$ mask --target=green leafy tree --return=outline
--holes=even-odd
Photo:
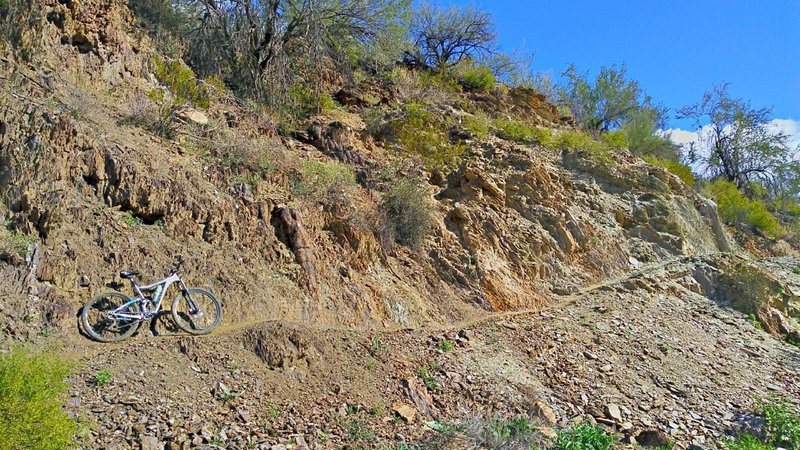
[[[653,156],[663,160],[674,161],[679,161],[679,146],[672,142],[668,135],[663,135],[659,110],[651,108],[639,108],[628,115],[627,120],[621,124],[621,128],[625,135],[628,147],[631,152],[640,156]]]
[[[595,79],[591,81],[587,72],[580,72],[573,63],[561,76],[565,78],[565,82],[558,90],[559,102],[570,109],[576,121],[591,131],[603,132],[619,128],[636,113],[642,109],[649,109],[653,111],[653,118],[657,123],[662,119],[665,110],[652,104],[651,98],[645,95],[639,85],[638,81],[628,79],[625,65],[620,66],[602,67]]]
[[[699,132],[699,140],[687,150],[691,160],[702,165],[707,176],[711,178],[723,178],[733,183],[740,189],[752,194],[751,183],[776,188],[782,182],[796,178],[798,164],[788,164],[800,149],[789,146],[789,136],[770,127],[772,108],[753,108],[749,102],[731,97],[728,91],[729,84],[723,84],[704,94],[703,98],[699,103],[681,108],[678,112],[678,118],[693,120]]]

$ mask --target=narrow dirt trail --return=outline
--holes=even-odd
[[[709,259],[719,255],[718,253],[676,257],[653,263],[643,265],[621,275],[590,285],[573,294],[551,297],[549,301],[536,308],[529,308],[518,310],[498,312],[489,312],[479,315],[474,315],[454,323],[432,326],[410,327],[396,327],[380,330],[370,330],[371,333],[388,334],[410,331],[416,331],[429,334],[444,333],[456,330],[473,328],[489,323],[551,311],[561,310],[583,297],[599,290],[620,284],[628,280],[657,272],[677,263]],[[90,359],[100,354],[112,353],[130,346],[147,345],[140,336],[119,343],[97,343],[81,335],[80,340],[71,344],[68,352],[78,356]],[[208,338],[220,338],[242,332],[266,323],[294,324],[277,318],[276,320],[252,320],[220,325]],[[153,339],[160,343],[174,341],[191,336],[182,332],[175,334],[164,334],[156,336],[146,336],[146,339]],[[355,331],[367,331],[366,329],[354,328],[316,327],[299,323],[297,324],[312,331],[340,331],[345,334]],[[141,334],[150,325],[148,321],[143,323],[137,335]]]

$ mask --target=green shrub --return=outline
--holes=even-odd
[[[347,166],[337,162],[325,162],[309,160],[301,162],[299,178],[295,183],[293,187],[294,194],[303,197],[319,197],[328,193],[332,190],[341,189],[348,189],[356,186],[356,180],[353,171]]]
[[[480,91],[487,92],[493,88],[496,82],[496,79],[491,69],[485,66],[466,67],[460,71],[460,84],[469,90]]]
[[[690,167],[675,160],[668,160],[659,158],[655,156],[645,156],[643,159],[647,162],[655,166],[662,167],[666,169],[673,174],[677,175],[683,182],[689,186],[694,186],[696,181],[693,173]]]
[[[570,151],[585,151],[591,160],[607,167],[613,163],[613,155],[609,146],[603,142],[600,142],[592,138],[590,134],[586,132],[577,130],[570,130],[559,133],[555,139],[555,145],[559,148]]]
[[[398,243],[413,248],[419,248],[428,234],[433,223],[431,212],[431,206],[427,191],[419,180],[407,179],[399,182],[386,193],[383,202],[383,208],[386,213],[389,222],[394,232],[394,238]]]
[[[722,179],[718,179],[709,183],[705,187],[704,192],[717,203],[719,213],[726,221],[744,223],[757,229],[767,236],[780,239],[784,232],[779,222],[768,210],[764,203],[747,198],[732,182]]]
[[[522,143],[538,143],[547,147],[552,147],[554,144],[552,135],[549,129],[540,127],[534,127],[520,121],[508,119],[498,119],[493,122],[493,126],[497,129],[497,134],[500,138]]]
[[[618,130],[606,132],[601,134],[601,141],[607,146],[611,149],[620,150],[627,148],[627,140],[626,135],[622,130]]]
[[[767,423],[767,434],[768,442],[775,446],[793,450],[800,450],[800,414],[798,411],[798,406],[793,402],[787,399],[781,398],[772,398],[762,402],[759,406],[759,411],[765,419]]]
[[[567,430],[558,431],[554,447],[558,450],[610,450],[615,439],[598,426],[587,424],[580,424],[578,425],[573,425],[571,429]]]
[[[760,441],[751,435],[749,434],[745,434],[733,440],[734,439],[728,439],[723,441],[723,445],[730,450],[773,450],[773,447]]]
[[[319,92],[315,89],[312,89],[303,84],[296,84],[288,87],[288,92],[294,106],[293,114],[297,117],[302,117],[317,114],[323,114],[343,107],[327,92]]]
[[[77,425],[62,408],[68,386],[64,380],[70,373],[70,365],[58,357],[45,353],[37,354],[17,347],[8,354],[0,355],[0,431],[0,449],[17,449],[62,450],[73,445],[72,441],[77,431]]]
[[[188,104],[205,109],[209,107],[209,94],[205,85],[198,81],[193,70],[178,60],[163,60],[158,55],[154,55],[154,76],[169,89],[173,96],[172,103],[177,106]]]
[[[394,141],[400,151],[419,156],[427,170],[446,169],[457,165],[465,149],[464,145],[451,143],[446,129],[446,125],[440,122],[419,103],[412,102],[405,105],[402,118],[392,121],[390,125]]]

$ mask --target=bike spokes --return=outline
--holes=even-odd
[[[139,323],[139,312],[138,303],[133,303],[125,296],[119,293],[109,293],[99,295],[86,304],[82,313],[82,321],[86,332],[92,337],[101,341],[115,341],[124,339],[133,334]]]

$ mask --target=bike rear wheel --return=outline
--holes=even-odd
[[[85,332],[94,340],[102,342],[118,342],[130,337],[138,328],[142,321],[133,319],[121,319],[110,317],[109,313],[126,304],[131,300],[128,296],[120,292],[113,291],[99,294],[84,305],[81,314],[81,323]],[[137,301],[125,308],[124,312],[130,314],[137,314],[141,311]]]
[[[172,316],[177,325],[183,330],[191,334],[198,335],[208,334],[220,323],[222,311],[220,303],[212,293],[204,289],[198,288],[187,288],[177,296],[172,305]]]

